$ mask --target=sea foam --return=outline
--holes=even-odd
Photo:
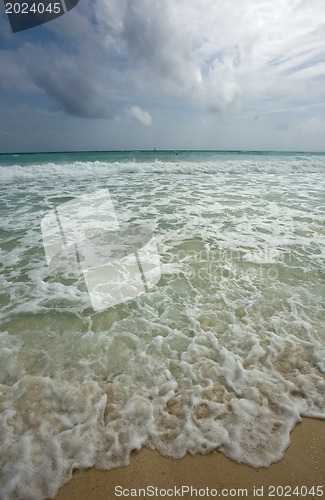
[[[266,466],[282,457],[290,441],[290,432],[303,416],[325,418],[324,242],[324,173],[320,167],[324,157],[268,159],[220,161],[136,162],[75,162],[71,164],[42,163],[2,168],[1,256],[0,409],[1,440],[0,449],[0,495],[4,500],[53,498],[59,487],[71,478],[74,470],[92,467],[107,469],[128,464],[131,451],[146,446],[157,449],[165,455],[181,459],[186,453],[206,453],[217,449],[234,460],[256,467]],[[109,189],[119,222],[123,224],[149,224],[155,235],[160,256],[162,277],[155,287],[134,299],[99,312],[93,312],[86,286],[81,277],[73,273],[51,272],[45,259],[41,231],[41,219],[54,207],[74,198],[104,188]]]

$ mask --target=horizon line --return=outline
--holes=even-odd
[[[151,149],[122,149],[100,150],[68,150],[46,151],[22,151],[0,152],[0,156],[7,155],[25,155],[32,154],[30,155],[41,154],[65,154],[88,153],[148,153],[171,152],[205,152],[228,153],[296,153],[319,154],[324,154],[325,151],[317,150],[282,150],[262,149],[258,150],[252,149],[179,149],[175,148],[169,149],[158,149],[155,148]]]

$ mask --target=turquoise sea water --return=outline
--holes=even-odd
[[[94,466],[107,469],[128,463],[130,452],[143,446],[155,448],[167,456],[182,457],[186,452],[203,453],[218,449],[234,460],[259,467],[280,459],[289,443],[289,433],[302,415],[325,418],[325,154],[303,153],[179,151],[131,152],[56,153],[0,155],[0,280],[0,497],[4,499],[24,498],[34,500],[53,497],[59,487],[70,478],[73,470]],[[94,311],[83,275],[72,270],[65,272],[49,268],[43,246],[42,221],[48,213],[77,198],[94,195],[103,188],[110,194],[119,223],[127,227],[145,223],[154,233],[160,258],[161,278],[148,292],[100,311]]]

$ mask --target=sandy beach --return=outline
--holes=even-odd
[[[74,477],[71,481],[60,489],[54,500],[79,500],[83,499],[104,500],[121,497],[156,498],[170,497],[192,498],[222,496],[236,498],[248,497],[275,498],[285,497],[314,499],[324,497],[325,479],[324,467],[325,451],[325,421],[317,419],[305,418],[295,428],[291,434],[291,443],[283,459],[267,468],[255,469],[246,465],[235,463],[217,451],[204,456],[199,455],[193,456],[187,455],[181,460],[166,458],[153,451],[145,449],[133,454],[129,466],[107,471],[88,470],[78,477]],[[146,489],[146,493],[137,491],[139,488]]]

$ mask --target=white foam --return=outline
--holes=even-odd
[[[90,162],[71,165],[38,165],[5,167],[2,199],[7,212],[1,221],[1,253],[0,414],[1,427],[0,465],[3,475],[0,488],[0,497],[5,500],[20,498],[35,500],[54,497],[59,486],[70,479],[74,470],[94,466],[106,469],[127,464],[131,451],[145,445],[173,457],[182,457],[187,451],[205,453],[217,448],[233,459],[256,467],[266,466],[282,457],[289,442],[290,431],[303,415],[325,418],[324,242],[324,212],[321,208],[325,181],[315,157],[308,173],[299,156],[288,163],[229,162],[201,165],[188,162],[113,164]],[[55,275],[48,269],[41,236],[41,219],[54,207],[75,197],[108,187],[120,224],[151,223],[162,263],[162,278],[148,293],[100,312],[94,312],[83,280],[72,273]]]
[[[287,158],[283,162],[276,157],[268,159],[262,158],[260,162],[253,159],[246,160],[240,159],[220,159],[216,156],[212,161],[211,157],[201,163],[191,160],[179,160],[175,157],[172,162],[164,160],[146,161],[133,160],[109,162],[96,160],[92,161],[76,161],[64,163],[55,163],[51,162],[43,163],[33,163],[22,165],[16,164],[8,166],[0,165],[0,178],[2,183],[23,180],[41,179],[46,182],[50,178],[63,179],[72,177],[78,179],[91,176],[104,177],[119,174],[172,174],[197,175],[199,165],[199,174],[220,174],[247,175],[262,174],[272,179],[274,175],[296,175],[308,171],[308,175],[313,177],[322,174],[324,165],[324,156],[315,156],[306,161],[302,156]]]

